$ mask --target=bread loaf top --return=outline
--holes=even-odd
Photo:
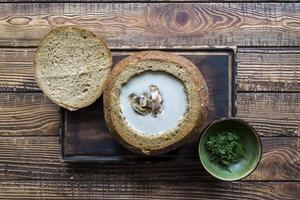
[[[36,53],[34,60],[35,79],[42,91],[54,102],[60,106],[72,111],[88,106],[98,99],[102,93],[109,73],[112,67],[112,56],[104,40],[89,31],[73,27],[63,27],[51,30],[41,41]]]

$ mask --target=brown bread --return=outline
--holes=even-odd
[[[121,61],[115,66],[110,74],[107,84],[107,88],[104,92],[104,106],[105,118],[111,132],[119,142],[133,152],[148,155],[155,155],[164,153],[176,148],[188,141],[190,137],[195,131],[199,127],[205,122],[208,111],[208,89],[205,81],[201,73],[193,63],[183,57],[169,53],[157,51],[146,51],[137,53],[126,58]],[[121,110],[120,103],[120,96],[121,88],[128,82],[130,78],[135,76],[145,71],[162,71],[170,74],[181,80],[185,88],[188,100],[186,112],[175,128],[156,135],[149,135],[138,132],[127,123]]]
[[[105,83],[112,66],[112,56],[103,39],[88,31],[82,29],[71,27],[62,27],[50,31],[41,41],[36,53],[34,61],[35,77],[36,81],[43,92],[54,102],[60,106],[72,111],[85,107],[91,104],[100,97],[104,89]]]

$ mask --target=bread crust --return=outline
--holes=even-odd
[[[201,73],[193,63],[184,57],[170,53],[158,51],[142,51],[125,58],[118,63],[115,66],[110,74],[104,94],[104,109],[105,119],[112,134],[122,145],[133,152],[146,155],[156,155],[168,152],[186,143],[199,127],[203,125],[207,117],[208,111],[208,105],[209,101],[207,85]],[[127,83],[130,78],[145,71],[161,71],[169,73],[181,80],[185,87],[188,100],[187,105],[187,110],[182,120],[178,123],[177,127],[169,131],[163,133],[158,136],[154,135],[143,135],[130,127],[123,118],[120,106],[120,91],[123,85]],[[150,61],[152,60],[163,62],[169,62],[175,64],[175,67],[169,68],[164,68],[153,66],[135,67],[135,64],[145,61]]]
[[[34,76],[36,81],[38,85],[48,98],[54,102],[54,103],[71,111],[74,111],[79,109],[90,105],[98,99],[102,94],[104,90],[106,80],[105,79],[104,84],[100,85],[94,93],[95,95],[84,102],[79,102],[75,105],[71,105],[61,101],[56,100],[50,93],[50,92],[46,87],[42,80],[37,76],[37,57],[41,48],[44,48],[44,44],[47,42],[49,35],[50,35],[55,32],[64,31],[77,31],[88,34],[95,38],[98,42],[106,48],[109,58],[109,66],[106,67],[112,69],[112,55],[104,39],[98,35],[94,34],[94,33],[84,29],[76,27],[70,26],[63,26],[65,27],[60,27],[53,29],[49,32],[41,39],[38,47],[35,53],[33,62],[34,66]],[[107,73],[106,78],[107,80],[108,75]]]

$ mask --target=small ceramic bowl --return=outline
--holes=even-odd
[[[262,150],[261,142],[259,137],[255,130],[249,124],[242,120],[241,119],[230,119],[222,119],[214,122],[209,125],[204,131],[200,139],[198,148],[199,152],[199,156],[202,164],[209,174],[221,180],[228,181],[233,181],[245,178],[247,176],[253,172],[257,166],[261,158]],[[226,169],[216,162],[209,159],[208,152],[205,144],[209,137],[210,136],[217,133],[228,129],[232,129],[236,130],[236,134],[240,135],[242,145],[243,145],[246,157],[242,159],[238,162],[228,167],[230,169]]]

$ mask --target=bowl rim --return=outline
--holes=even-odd
[[[200,138],[198,142],[198,156],[200,160],[202,165],[207,172],[214,177],[220,180],[225,181],[235,181],[243,179],[249,176],[258,166],[262,157],[262,145],[261,140],[258,133],[257,132],[249,123],[241,119],[236,118],[232,117],[228,117],[230,118],[222,118],[214,121],[208,124],[204,130],[203,130]],[[216,124],[225,121],[235,121],[243,124],[247,126],[254,134],[259,144],[259,157],[255,166],[242,176],[240,177],[231,179],[223,178],[212,173],[206,166],[203,162],[201,156],[200,148],[200,144],[205,134],[208,129]]]

